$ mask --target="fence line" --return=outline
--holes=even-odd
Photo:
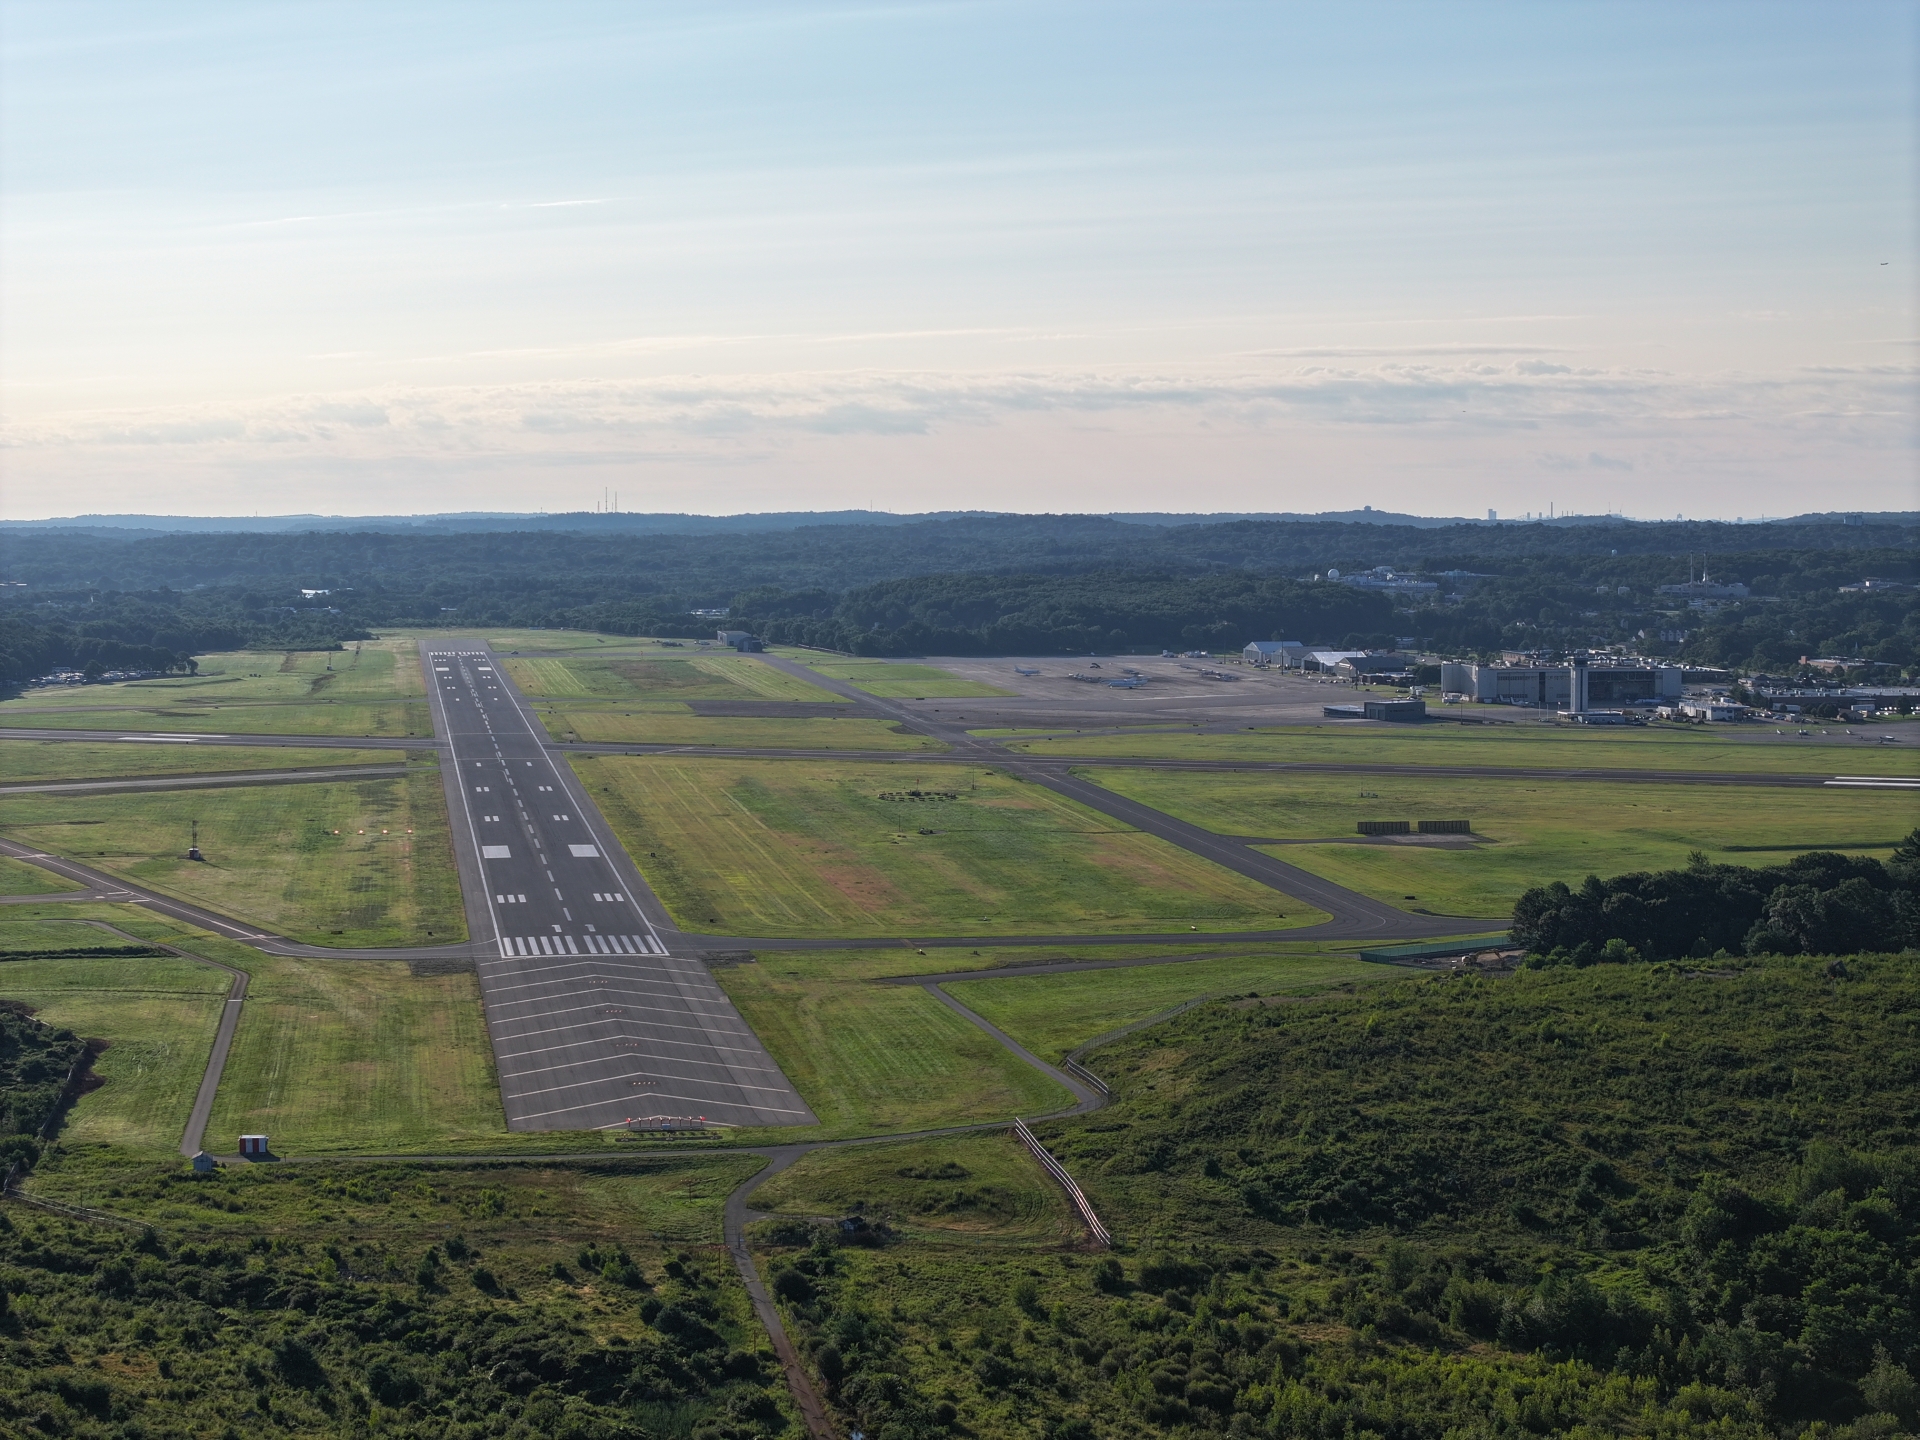
[[[1057,1159],[1040,1144],[1022,1119],[1016,1118],[1013,1123],[1013,1131],[1053,1178],[1064,1188],[1076,1209],[1087,1225],[1095,1243],[1104,1248],[1111,1248],[1113,1241],[1111,1234],[1100,1220],[1081,1189]]]
[[[1110,1094],[1110,1089],[1107,1083],[1079,1061],[1070,1056],[1064,1059],[1063,1067],[1066,1071],[1089,1084],[1104,1096]]]
[[[145,1222],[86,1207],[70,1205],[29,1195],[17,1187],[22,1174],[22,1166],[16,1161],[9,1168],[0,1185],[0,1197],[30,1206],[73,1218],[99,1223],[115,1224],[140,1229],[147,1228]]]

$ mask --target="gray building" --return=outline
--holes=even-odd
[[[1298,667],[1307,652],[1307,647],[1301,642],[1294,640],[1252,641],[1243,648],[1243,659],[1246,663],[1261,666],[1276,665],[1286,668]]]
[[[1426,718],[1426,706],[1422,699],[1369,699],[1360,703],[1323,706],[1323,713],[1327,718],[1393,721],[1420,721]]]
[[[1587,662],[1552,665],[1484,665],[1452,662],[1442,664],[1441,687],[1446,694],[1459,694],[1484,703],[1503,703],[1579,713],[1591,708],[1610,708],[1633,703],[1677,700],[1683,694],[1683,668],[1676,666],[1627,666]]]
[[[1337,662],[1333,668],[1335,672],[1350,678],[1363,676],[1406,673],[1418,663],[1416,657],[1397,652],[1378,652],[1359,655],[1351,655]]]

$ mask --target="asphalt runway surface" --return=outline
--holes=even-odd
[[[486,647],[421,642],[438,733],[445,742],[452,836],[460,863],[471,933],[494,951],[476,962],[510,1130],[614,1128],[636,1118],[668,1116],[759,1126],[816,1124],[814,1115],[698,959],[669,953],[679,938],[647,912],[656,906],[566,763],[548,750],[544,736]]]

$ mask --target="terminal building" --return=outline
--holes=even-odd
[[[1441,687],[1445,694],[1458,694],[1483,703],[1502,703],[1578,713],[1639,703],[1677,702],[1683,694],[1684,669],[1677,666],[1624,666],[1592,663],[1578,656],[1573,662],[1557,665],[1488,665],[1448,662],[1441,666]]]

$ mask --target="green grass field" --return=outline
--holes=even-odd
[[[1402,907],[1455,915],[1505,916],[1524,889],[1558,879],[1577,884],[1586,875],[1683,866],[1695,848],[1724,863],[1767,864],[1813,848],[1878,854],[1896,843],[1915,823],[1913,797],[1898,791],[1565,783],[1525,779],[1432,779],[1367,775],[1187,773],[1099,768],[1085,770],[1085,778],[1220,833],[1290,839],[1354,837],[1359,819],[1468,818],[1481,842],[1456,850],[1401,843],[1270,846],[1276,857]]]
[[[506,1133],[476,981],[471,974],[415,977],[397,962],[309,961],[274,957],[129,905],[12,905],[0,914],[0,949],[130,943],[123,937],[47,919],[101,919],[140,939],[175,945],[251,974],[251,987],[207,1137],[208,1147],[232,1151],[237,1133],[265,1131],[282,1153],[524,1153],[608,1149],[606,1138],[591,1134],[518,1135]],[[204,1037],[189,1044],[191,996],[176,1004],[166,996],[114,996],[95,967],[163,967],[150,972],[168,978],[184,960],[0,961],[0,999],[55,965],[76,978],[61,991],[61,1003],[91,1004],[86,988],[99,988],[100,1019],[73,1028],[115,1042],[100,1062],[103,1077],[123,1066],[133,1081],[86,1095],[75,1113],[91,1127],[69,1133],[90,1142],[171,1147],[177,1144],[200,1079],[217,1014],[210,1010]],[[189,985],[223,998],[229,978],[210,966],[192,965]]]
[[[75,883],[36,866],[0,856],[0,894],[9,896],[51,894],[79,889]]]
[[[229,652],[201,657],[196,675],[101,685],[63,687],[34,691],[0,703],[0,724],[54,728],[121,729],[131,732],[230,733],[401,736],[433,733],[413,640],[391,637],[334,652]]]
[[[311,961],[256,956],[250,967],[253,979],[208,1132],[208,1148],[231,1154],[241,1133],[268,1133],[278,1154],[375,1153],[430,1150],[482,1141],[505,1149],[506,1132],[477,983],[471,974],[416,977],[397,962]]]
[[[403,778],[95,796],[13,796],[0,801],[0,833],[312,943],[342,946],[402,946],[465,939],[465,925],[438,770],[421,764]],[[196,818],[206,864],[183,859]]]
[[[757,699],[844,703],[844,698],[790,675],[754,657],[725,651],[711,654],[681,652],[582,656],[578,658],[507,658],[501,662],[516,686],[529,698],[630,701],[741,700]]]
[[[819,1138],[936,1127],[1046,1112],[1071,1103],[1071,1096],[921,989],[864,983],[857,976],[900,957],[812,952],[799,954],[769,953],[754,963],[718,968],[716,978],[822,1122]]]
[[[752,1193],[752,1206],[778,1216],[837,1217],[856,1211],[917,1239],[1051,1246],[1075,1244],[1081,1237],[1080,1224],[1061,1191],[1019,1141],[1002,1131],[982,1134],[822,1151],[808,1156]]]
[[[177,957],[147,958],[23,960],[0,963],[0,998],[32,1005],[38,1020],[110,1043],[92,1067],[101,1085],[75,1102],[61,1136],[67,1144],[108,1144],[132,1150],[171,1150],[179,1141],[205,1068],[231,977],[214,967]],[[42,926],[64,944],[113,944],[119,938],[88,928]]]
[[[942,742],[896,729],[890,721],[855,716],[812,718],[698,717],[683,705],[592,709],[541,701],[535,711],[554,740],[641,744],[706,745],[722,748],[758,747],[913,752],[943,752],[949,748]]]
[[[1260,929],[1314,923],[1320,912],[1044,790],[979,766],[601,756],[574,765],[632,858],[685,929],[739,935],[1152,932],[1204,924],[1211,929]],[[882,799],[915,791],[958,796],[951,800]]]
[[[947,982],[947,992],[1043,1058],[1055,1062],[1081,1044],[1196,999],[1223,996],[1269,995],[1404,979],[1412,972],[1335,953],[1267,952],[1154,966]]]
[[[599,649],[622,649],[660,648],[660,641],[643,638],[601,634],[596,632],[558,629],[510,629],[487,633],[484,642],[503,655],[515,651],[593,651]],[[690,648],[690,642],[677,642]]]
[[[1830,735],[1807,739],[1775,735],[1772,727],[1658,727],[1586,730],[1529,723],[1483,728],[1436,723],[1428,726],[1362,730],[1336,725],[1254,730],[1230,734],[1074,734],[1048,740],[1014,741],[1009,748],[1038,756],[1097,756],[1286,762],[1692,770],[1718,772],[1920,775],[1920,745],[1864,743],[1844,736],[1844,727],[1829,726]],[[1878,735],[1883,728],[1855,727],[1857,733]]]
[[[845,682],[879,698],[914,699],[959,698],[1006,696],[1015,693],[981,682],[966,680],[935,667],[902,662],[824,657],[811,652],[797,652],[790,656],[824,676]]]

